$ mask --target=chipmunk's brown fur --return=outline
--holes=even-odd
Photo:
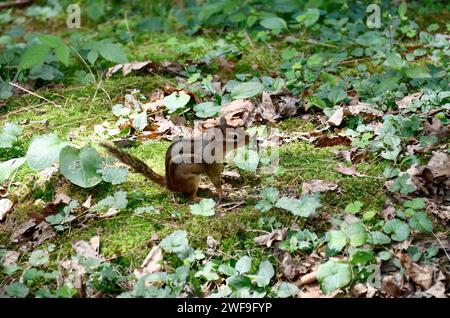
[[[205,174],[207,175],[217,190],[219,198],[222,199],[223,195],[221,184],[221,174],[223,170],[223,156],[229,151],[249,143],[249,137],[242,128],[238,129],[232,129],[233,127],[227,125],[224,118],[220,118],[220,123],[215,131],[210,138],[202,139],[181,139],[173,142],[166,153],[165,164],[165,176],[160,175],[154,171],[141,160],[136,157],[131,155],[124,151],[106,143],[100,143],[112,155],[131,168],[136,172],[140,173],[152,181],[162,186],[166,186],[169,190],[186,194],[190,199],[195,200],[200,180],[200,175]],[[203,153],[211,148],[214,155],[217,150],[217,160],[212,161],[204,158]]]

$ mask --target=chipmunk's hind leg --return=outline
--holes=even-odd
[[[219,201],[223,201],[222,200],[224,196],[222,188],[222,183],[221,174],[223,169],[223,165],[221,164],[212,164],[214,165],[210,165],[206,171],[206,173],[210,179],[216,189],[217,193],[218,193]]]

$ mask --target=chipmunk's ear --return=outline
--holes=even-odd
[[[221,116],[219,119],[219,126],[226,127],[227,125],[225,117]]]

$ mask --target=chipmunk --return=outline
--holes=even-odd
[[[250,137],[243,128],[235,128],[227,124],[225,118],[221,116],[218,126],[208,130],[202,138],[185,138],[174,141],[167,150],[165,160],[165,176],[160,175],[154,171],[141,160],[114,146],[106,143],[100,143],[110,154],[118,159],[123,163],[132,168],[135,172],[140,173],[152,181],[175,192],[180,192],[188,196],[190,200],[199,201],[196,195],[199,185],[200,179],[200,175],[204,174],[208,176],[216,189],[219,199],[222,200],[223,196],[221,176],[223,169],[223,161],[226,153],[239,147],[249,144]]]

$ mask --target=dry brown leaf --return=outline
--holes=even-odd
[[[427,290],[426,289],[425,293],[430,295],[436,298],[448,298],[448,297],[445,292],[446,290],[445,284],[441,281],[439,281]]]
[[[16,251],[7,251],[4,257],[2,266],[7,267],[16,264],[20,256],[20,252]]]
[[[294,259],[288,252],[282,252],[278,254],[278,258],[280,261],[280,269],[283,276],[290,280],[292,280],[296,279],[299,275],[307,273],[309,269],[305,266],[307,265],[299,261],[295,260]]]
[[[92,205],[92,195],[89,195],[88,197],[82,205],[84,208],[89,209]]]
[[[419,99],[422,95],[424,93],[420,92],[415,92],[417,93],[414,93],[404,97],[403,99],[395,101],[400,110],[401,109],[407,108],[413,101]]]
[[[446,177],[450,177],[450,154],[436,151],[437,152],[433,152],[433,156],[432,157],[426,166],[430,170],[433,175],[433,178],[436,178],[444,176]]]
[[[347,167],[345,166],[340,163],[339,162],[335,170],[340,173],[345,175],[352,176],[363,177],[364,175],[360,173],[356,170],[356,166],[352,165],[353,166]]]
[[[303,182],[302,187],[302,193],[305,194],[321,193],[329,191],[333,191],[338,189],[338,186],[336,182],[331,181],[327,181],[315,179],[307,182]]]
[[[83,241],[84,240],[75,241],[72,245],[77,254],[77,255],[82,256],[88,258],[98,258],[99,247],[100,245],[100,240],[99,236],[95,236],[91,238],[89,242]]]
[[[398,272],[396,272],[396,273],[382,277],[381,282],[381,286],[380,291],[387,296],[390,297],[398,298],[399,297],[404,293],[403,288],[403,283],[404,283],[402,275]]]
[[[0,221],[2,221],[5,217],[7,213],[11,210],[13,206],[13,202],[11,200],[7,199],[0,199]]]
[[[12,234],[10,240],[14,243],[20,243],[28,241],[32,242],[31,243],[31,247],[35,247],[40,245],[46,240],[55,236],[56,234],[53,229],[51,225],[44,221],[39,222],[35,219],[31,219],[19,225],[19,226]]]
[[[450,206],[443,205],[439,205],[434,202],[430,200],[426,200],[427,204],[427,210],[436,216],[440,219],[446,222],[450,222]]]
[[[260,105],[259,106],[258,110],[262,110],[260,112],[261,117],[265,120],[271,123],[275,123],[276,122],[276,118],[278,117],[276,108],[272,101],[270,94],[264,91],[263,90],[262,97],[262,101]]]
[[[218,241],[213,238],[213,237],[209,235],[207,238],[207,245],[210,250],[214,251],[218,247],[219,243]]]
[[[242,176],[236,171],[225,170],[222,172],[222,176],[235,179],[238,179]]]
[[[259,245],[264,245],[267,247],[271,247],[272,243],[276,241],[282,241],[284,238],[288,229],[284,228],[282,229],[274,230],[270,233],[259,236],[255,238],[254,237],[254,242]]]
[[[405,270],[406,273],[409,277],[413,281],[417,284],[423,289],[428,289],[431,287],[433,279],[433,269],[430,265],[425,265],[421,266],[416,263],[412,262],[408,255],[404,254],[401,254],[400,261]]]
[[[55,196],[54,201],[53,199],[53,204],[57,205],[57,204],[61,203],[65,204],[69,204],[72,199],[67,195],[63,193],[57,193]]]
[[[338,145],[350,145],[351,141],[349,137],[338,135],[331,136],[327,135],[323,135],[318,137],[313,141],[314,146],[319,147],[330,147]]]
[[[134,274],[138,280],[141,277],[152,273],[161,271],[163,267],[162,266],[163,255],[162,250],[158,245],[155,245],[151,250],[145,259],[141,266],[141,268],[137,269],[134,270]]]
[[[218,64],[220,67],[220,69],[227,73],[231,73],[233,72],[236,65],[236,63],[232,61],[227,59],[224,55],[220,55],[216,60]]]
[[[334,113],[327,121],[327,123],[331,124],[333,126],[339,126],[342,124],[344,117],[345,112],[345,108],[344,107],[340,107],[342,108],[337,109]]]
[[[348,150],[341,150],[343,151],[336,150],[332,152],[339,157],[341,157],[348,162],[352,164],[357,164],[367,159],[368,157],[368,153],[367,149],[362,149],[354,147]]]
[[[350,114],[353,115],[359,115],[363,114],[366,120],[369,120],[376,117],[382,117],[384,114],[380,111],[374,108],[373,105],[366,103],[362,102],[356,103],[358,104],[348,106],[347,108]]]
[[[392,201],[390,199],[386,199],[383,210],[380,213],[381,217],[386,221],[392,220],[395,216],[396,209],[395,208],[393,205]]]

